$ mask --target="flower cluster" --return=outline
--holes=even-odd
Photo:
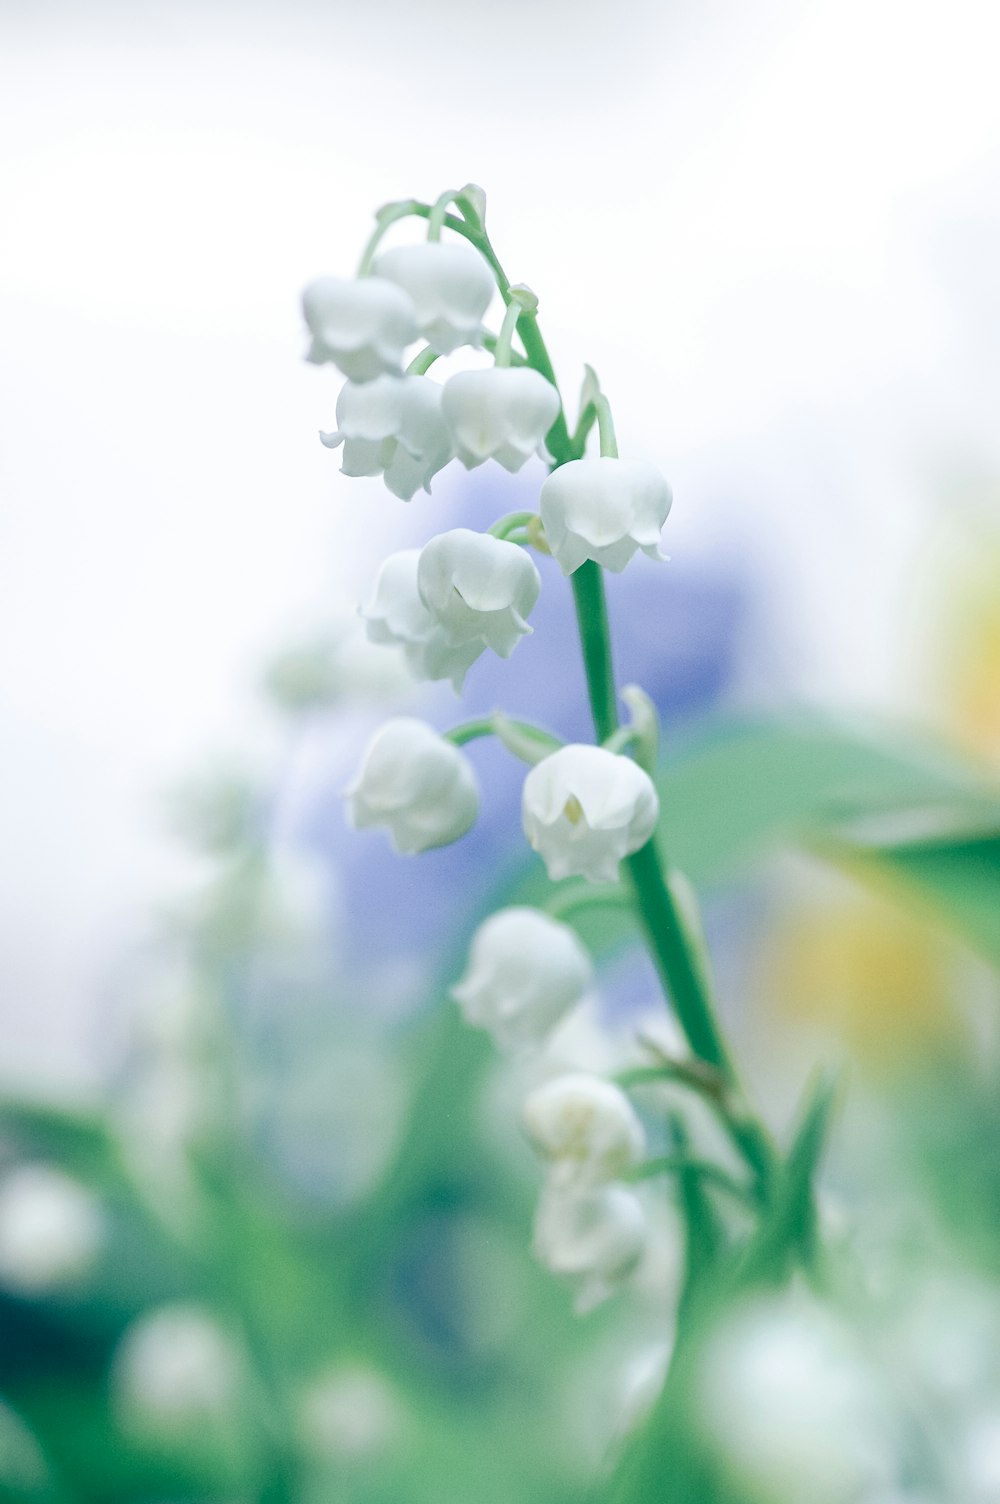
[[[343,474],[382,477],[390,492],[407,502],[454,458],[469,470],[489,462],[516,473],[536,454],[552,467],[540,490],[537,513],[514,513],[483,534],[460,526],[385,558],[361,613],[370,642],[398,647],[417,679],[448,680],[459,694],[470,666],[487,650],[507,660],[525,635],[543,583],[529,549],[551,556],[567,576],[586,566],[621,571],[638,551],[659,559],[659,535],[671,505],[670,489],[655,467],[618,457],[608,403],[589,371],[573,436],[535,322],[537,300],[527,287],[508,284],[485,237],[479,191],[467,189],[426,206],[407,203],[382,210],[356,279],[323,278],[307,287],[302,306],[311,338],[308,360],[335,365],[347,379],[337,400],[335,430],[321,435],[324,445],[341,448]],[[441,734],[412,717],[396,717],[377,729],[345,794],[351,825],[386,827],[397,852],[414,854],[457,840],[473,825],[481,795],[463,746],[474,737],[493,733],[530,766],[522,787],[523,834],[554,881],[575,877],[599,884],[617,883],[621,864],[652,840],[660,812],[648,752],[656,715],[638,689],[631,724],[599,745],[565,745],[539,728],[497,714]],[[532,1091],[524,1105],[523,1127],[546,1168],[535,1228],[535,1251],[550,1268],[577,1281],[580,1308],[596,1305],[634,1266],[646,1244],[643,1206],[627,1182],[645,1150],[642,1127],[623,1091],[597,1076],[563,1075]],[[524,1054],[537,1049],[591,988],[593,963],[576,930],[539,909],[514,905],[490,916],[473,936],[467,969],[453,991],[468,1023],[489,1031],[502,1050]],[[427,242],[380,249],[383,232],[410,213],[428,219]],[[492,352],[492,363],[438,378],[439,360],[464,347]],[[506,306],[501,328],[493,335],[482,324],[498,290]],[[587,436],[598,425],[601,455],[586,455]]]

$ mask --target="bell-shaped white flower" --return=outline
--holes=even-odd
[[[352,279],[327,276],[315,280],[305,288],[302,299],[303,315],[313,340],[306,358],[316,364],[332,361],[351,381],[366,382],[385,372],[399,372],[404,349],[417,338],[417,320],[412,301],[403,289],[394,282],[375,277]]]
[[[472,939],[466,973],[451,991],[469,1023],[488,1030],[502,1050],[520,1050],[539,1045],[564,1015],[582,999],[592,979],[593,967],[588,953],[572,928],[531,907],[514,906],[498,911],[481,924]]]
[[[387,826],[395,849],[401,853],[414,853],[451,843],[466,833],[478,814],[479,795],[477,781],[467,757],[424,722],[410,717],[397,717],[384,722],[366,747],[357,776],[345,791],[350,823],[357,829],[381,825]]]
[[[638,1196],[626,1186],[616,1183],[572,1192],[551,1184],[544,1189],[535,1219],[534,1240],[535,1255],[554,1273],[573,1279],[577,1284],[576,1310],[582,1314],[603,1302],[635,1267],[645,1248],[647,1231],[645,1214]]]
[[[578,874],[594,882],[617,882],[620,861],[643,846],[654,833],[659,813],[657,792],[649,776],[631,759],[592,745],[568,745],[549,755],[529,771],[524,783],[522,806],[524,830],[530,845],[542,856],[553,881]]]
[[[241,1351],[210,1311],[192,1303],[178,1302],[152,1309],[129,1325],[116,1352],[112,1369],[112,1389],[116,1409],[128,1428],[185,1429],[234,1411],[241,1384],[243,1362]]]
[[[429,491],[431,478],[449,462],[454,451],[442,411],[442,388],[424,375],[399,376],[384,374],[370,381],[345,383],[337,402],[337,431],[319,435],[325,446],[333,448],[343,444],[343,474],[354,477],[383,475],[387,488],[400,499],[409,501],[420,487]]]
[[[103,1233],[103,1221],[97,1200],[85,1186],[55,1167],[44,1164],[23,1164],[11,1170],[0,1183],[0,1284],[24,1292],[38,1292],[70,1283],[84,1275],[97,1256]]]
[[[531,1092],[522,1106],[522,1122],[532,1146],[549,1164],[549,1185],[567,1188],[603,1185],[622,1177],[640,1161],[645,1141],[641,1123],[622,1089],[600,1077],[579,1073],[556,1076]]]
[[[443,391],[442,408],[459,459],[469,470],[492,458],[510,472],[517,472],[533,454],[544,450],[544,440],[559,412],[560,400],[555,387],[531,367],[497,367],[457,373],[446,382]]]
[[[522,637],[531,631],[526,619],[536,605],[541,585],[539,573],[525,550],[515,544],[464,528],[454,529],[435,537],[422,549],[418,571],[418,585],[421,599],[454,645],[480,640],[504,658],[509,657]]]
[[[369,641],[380,644],[401,646],[408,666],[416,678],[428,680],[449,679],[456,692],[460,692],[468,669],[485,649],[485,642],[477,640],[454,645],[420,597],[417,580],[421,549],[406,549],[390,555],[379,569],[371,602],[361,610]]]
[[[446,356],[463,345],[480,345],[482,320],[495,290],[494,276],[481,254],[465,240],[452,241],[431,241],[389,249],[379,256],[375,268],[378,277],[394,283],[407,294],[415,309],[420,334],[435,351]]]
[[[659,537],[673,501],[670,488],[656,467],[646,462],[607,457],[591,457],[569,462],[551,473],[542,485],[539,508],[548,546],[565,574],[569,575],[589,559],[614,572],[621,572],[638,549],[654,558],[660,558]]]

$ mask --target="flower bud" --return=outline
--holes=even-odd
[[[529,843],[542,857],[553,881],[578,874],[594,882],[617,882],[619,862],[645,844],[654,833],[659,813],[658,797],[650,777],[630,759],[593,745],[568,745],[551,754],[529,771],[523,787],[523,825]]]
[[[351,477],[383,475],[387,488],[400,499],[409,501],[420,487],[429,491],[431,478],[449,462],[453,453],[450,436],[441,411],[442,388],[424,375],[398,376],[385,374],[363,383],[347,381],[340,394],[336,408],[338,428],[334,433],[320,433],[322,443],[332,449],[343,443],[342,473]]]
[[[388,249],[378,258],[375,269],[378,276],[395,284],[407,294],[415,309],[420,333],[434,350],[446,356],[463,345],[479,345],[482,320],[495,290],[494,276],[483,256],[465,240],[422,243]]]
[[[73,1282],[85,1273],[96,1257],[102,1237],[102,1219],[97,1201],[89,1190],[59,1169],[43,1164],[23,1164],[10,1171],[0,1184],[0,1283],[21,1292],[38,1292]]]
[[[532,630],[525,619],[536,605],[541,585],[539,573],[527,553],[518,545],[464,528],[456,528],[434,538],[422,549],[418,571],[418,586],[421,598],[452,644],[481,641],[505,658],[510,656],[520,639]]]
[[[555,387],[534,369],[522,366],[459,372],[445,383],[442,402],[443,414],[450,430],[458,457],[469,470],[492,458],[510,472],[517,472],[533,454],[543,450],[545,437],[559,413],[560,401]]]
[[[522,1120],[527,1136],[538,1153],[550,1162],[549,1184],[565,1188],[601,1185],[621,1177],[638,1163],[644,1148],[643,1128],[626,1095],[615,1085],[596,1076],[575,1073],[555,1077],[532,1092],[523,1103]]]
[[[652,558],[660,558],[659,537],[672,503],[671,489],[658,470],[649,463],[608,457],[592,457],[569,462],[551,473],[542,485],[539,508],[548,546],[565,574],[573,573],[584,561],[591,560],[614,572],[622,571],[638,548]]]
[[[579,1287],[574,1307],[582,1315],[605,1300],[638,1263],[646,1243],[646,1218],[636,1193],[617,1183],[595,1188],[568,1192],[554,1185],[546,1186],[539,1203],[534,1230],[534,1249],[538,1259],[554,1273],[574,1279]]]
[[[472,939],[466,973],[452,991],[468,1023],[488,1029],[501,1049],[520,1050],[539,1045],[568,1010],[581,1000],[594,974],[590,957],[572,928],[530,907],[514,906],[498,911],[480,925]]]
[[[374,643],[401,646],[411,672],[419,679],[432,680],[449,679],[456,692],[460,692],[468,669],[485,649],[484,641],[471,641],[456,645],[450,643],[443,629],[421,600],[417,584],[417,575],[421,549],[407,549],[391,554],[384,562],[377,577],[372,599],[362,612],[369,640]]]
[[[354,278],[322,277],[309,284],[304,291],[302,301],[304,318],[313,339],[306,358],[314,364],[333,362],[351,381],[366,382],[385,372],[399,372],[403,350],[417,338],[416,317],[412,302],[403,289],[391,282],[375,277]]]
[[[411,717],[397,717],[385,722],[367,745],[356,780],[345,790],[350,824],[357,829],[386,825],[397,852],[410,854],[445,845],[467,833],[478,813],[478,786],[471,766],[459,749],[441,737],[428,724]]]

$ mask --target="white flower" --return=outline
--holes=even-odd
[[[230,1338],[211,1314],[194,1304],[178,1303],[157,1308],[137,1320],[127,1329],[114,1359],[113,1380],[116,1404],[126,1422],[171,1428],[203,1423],[206,1417],[217,1418],[231,1411],[238,1391],[242,1365],[240,1355]]]
[[[23,1292],[38,1292],[72,1282],[85,1273],[97,1254],[102,1234],[102,1221],[98,1203],[90,1191],[60,1170],[43,1164],[28,1164],[11,1170],[0,1185],[0,1283]]]
[[[652,558],[660,558],[659,536],[672,502],[671,490],[659,471],[649,463],[608,457],[591,457],[565,463],[546,478],[541,490],[539,508],[548,546],[567,576],[589,559],[615,572],[621,572],[638,548]]]
[[[526,620],[536,604],[540,590],[540,575],[527,553],[519,545],[459,527],[434,537],[422,550],[418,570],[418,586],[421,599],[454,645],[480,640],[504,658],[509,657],[523,635],[531,632]]]
[[[417,338],[416,316],[411,299],[395,283],[376,277],[353,279],[323,276],[309,284],[304,291],[302,301],[304,317],[313,339],[306,359],[316,364],[332,362],[351,380],[362,382],[370,380],[383,373],[399,371],[404,349]]]
[[[347,382],[339,395],[336,411],[338,430],[320,435],[323,444],[332,449],[343,443],[342,473],[351,477],[383,475],[387,488],[400,499],[409,501],[418,489],[430,490],[430,479],[449,462],[453,454],[451,439],[441,411],[442,388],[424,375],[397,376],[385,374],[364,382]]]
[[[555,1077],[531,1092],[522,1106],[522,1123],[535,1150],[549,1162],[549,1184],[568,1188],[601,1185],[621,1177],[640,1161],[645,1142],[642,1126],[626,1095],[615,1085],[596,1076],[576,1073]]]
[[[557,389],[534,369],[521,366],[460,372],[449,379],[443,389],[443,412],[451,433],[458,457],[469,470],[492,458],[510,472],[517,472],[533,454],[543,449],[545,437],[559,413],[560,403]]]
[[[428,680],[449,679],[457,693],[461,691],[467,670],[486,648],[482,640],[453,644],[421,599],[416,581],[421,549],[396,551],[385,560],[377,576],[372,599],[361,611],[371,643],[402,646],[407,663],[416,678]]]
[[[528,842],[542,857],[553,881],[577,874],[595,882],[617,882],[619,861],[644,845],[655,831],[659,810],[658,796],[649,776],[630,759],[593,745],[568,745],[549,755],[528,772],[523,789],[523,823]]]
[[[570,1193],[553,1185],[545,1188],[537,1211],[534,1230],[534,1253],[552,1272],[576,1280],[578,1287],[575,1308],[582,1314],[600,1304],[637,1265],[646,1243],[646,1218],[637,1194],[619,1183]]]
[[[329,1370],[317,1378],[302,1397],[301,1428],[309,1451],[321,1459],[340,1461],[344,1459],[369,1459],[385,1452],[398,1436],[401,1418],[397,1397],[384,1378],[375,1370],[353,1365]]]
[[[446,356],[463,345],[479,345],[482,320],[495,290],[494,277],[483,257],[465,240],[425,243],[388,249],[378,258],[375,268],[378,277],[392,282],[406,293],[415,308],[420,333],[435,351]]]
[[[441,737],[425,723],[412,717],[397,717],[385,722],[371,739],[363,755],[359,774],[345,792],[350,823],[356,828],[386,825],[396,851],[411,854],[447,844],[466,834],[478,814],[478,786],[471,766],[459,749]]]
[[[530,907],[515,906],[500,910],[480,925],[472,939],[466,973],[452,991],[469,1023],[488,1029],[502,1049],[516,1050],[539,1044],[560,1019],[582,998],[593,976],[591,959],[573,929]]]

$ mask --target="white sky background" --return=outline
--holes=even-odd
[[[594,361],[615,403],[622,448],[658,459],[676,487],[669,552],[749,546],[779,585],[798,640],[788,668],[801,693],[828,703],[896,710],[907,707],[906,642],[888,625],[913,612],[913,578],[943,503],[942,477],[955,461],[986,469],[997,461],[1000,97],[994,73],[1000,27],[995,4],[904,0],[710,0],[706,3],[425,0],[421,3],[69,4],[0,2],[0,850],[0,1081],[85,1080],[95,1058],[92,999],[109,964],[178,869],[156,815],[156,794],[210,752],[260,740],[248,688],[261,657],[336,587],[358,588],[393,511],[392,499],[363,508],[314,434],[333,423],[334,375],[303,365],[297,291],[314,274],[352,269],[378,203],[476,179],[489,190],[491,227],[508,269],[540,292],[545,330],[571,391],[582,359]]]

